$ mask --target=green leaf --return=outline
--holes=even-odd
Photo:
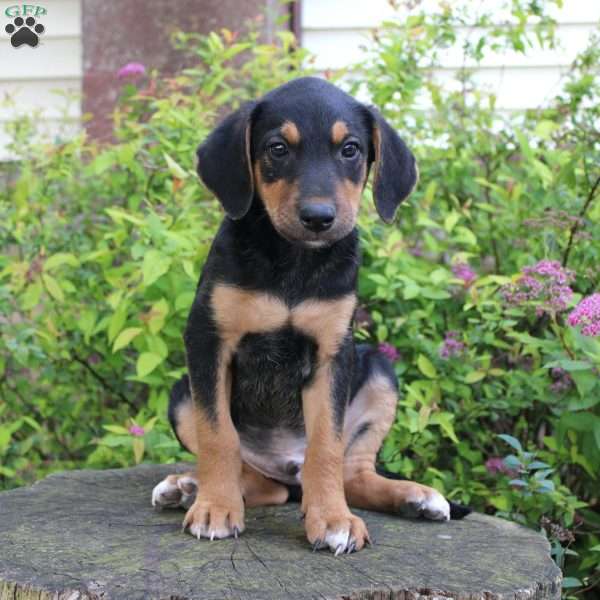
[[[128,305],[126,301],[119,304],[110,319],[107,333],[109,342],[112,342],[121,331],[127,319]]]
[[[592,431],[595,423],[590,414],[583,412],[577,412],[575,413],[567,413],[562,415],[560,419],[560,424],[566,426],[567,428],[582,432],[588,431]]]
[[[463,226],[457,226],[455,229],[456,234],[454,239],[458,242],[464,244],[468,246],[477,246],[477,239],[474,233],[469,229]]]
[[[566,589],[568,589],[578,587],[583,585],[583,584],[579,579],[572,577],[565,577],[562,581],[562,587]]]
[[[509,498],[504,496],[493,496],[488,499],[491,504],[497,509],[501,511],[510,511],[511,505]]]
[[[433,379],[437,378],[437,372],[434,366],[428,358],[424,355],[420,354],[417,359],[417,366],[420,371],[427,377]]]
[[[111,425],[103,425],[103,428],[108,431],[112,433],[118,434],[125,435],[129,434],[128,430],[124,427],[123,426]]]
[[[142,268],[143,282],[144,286],[150,286],[158,279],[168,271],[172,261],[173,260],[169,257],[156,250],[149,250],[144,256]]]
[[[433,423],[437,423],[440,427],[443,433],[448,437],[455,443],[457,444],[460,442],[456,436],[452,422],[455,416],[450,413],[444,412],[439,412],[434,414],[430,421]]]
[[[593,429],[594,439],[598,450],[600,450],[600,418],[596,417],[594,421]]]
[[[153,304],[150,310],[150,318],[147,323],[151,333],[156,334],[163,328],[167,314],[168,316],[169,306],[165,298],[162,298]]]
[[[120,435],[109,434],[104,436],[99,440],[99,444],[110,447],[119,447],[123,446],[126,447],[130,447],[132,442],[132,438],[128,436]]]
[[[190,291],[186,292],[183,292],[176,297],[174,305],[176,311],[189,311],[191,305],[192,305],[195,295],[194,291]]]
[[[440,290],[435,288],[429,287],[424,287],[421,291],[422,296],[428,299],[436,300],[440,300],[447,299],[451,297],[450,293],[444,290]]]
[[[376,273],[369,273],[367,276],[369,279],[380,285],[388,286],[389,282],[387,278],[380,274]]]
[[[137,361],[136,368],[137,376],[141,378],[145,377],[153,371],[163,361],[162,357],[156,354],[149,352],[144,352],[139,356]]]
[[[191,279],[195,282],[197,282],[198,278],[198,273],[194,270],[194,266],[192,261],[187,260],[183,260],[182,264],[184,271],[188,276]]]
[[[73,254],[67,253],[58,253],[51,256],[45,261],[44,266],[44,271],[51,271],[56,268],[65,264],[75,267],[79,266],[79,262]]]
[[[522,446],[518,439],[514,437],[507,434],[498,434],[498,437],[508,444],[518,452],[522,452]]]
[[[451,211],[444,220],[444,228],[449,234],[453,230],[460,218],[460,214],[455,211]]]
[[[123,210],[114,208],[108,208],[104,210],[116,223],[120,224],[124,220],[139,226],[145,225],[143,219],[130,214]]]
[[[142,328],[136,327],[131,327],[125,329],[121,331],[115,340],[113,346],[113,353],[114,353],[126,346],[138,335],[142,332]]]
[[[486,377],[487,373],[484,371],[479,370],[475,370],[468,373],[464,378],[465,383],[472,384],[482,380]]]
[[[24,292],[21,297],[21,308],[26,311],[31,309],[38,305],[43,289],[42,283],[38,280],[29,285]]]
[[[149,433],[154,427],[158,418],[157,416],[150,418],[145,424],[144,422],[143,428],[146,433]]]
[[[535,134],[543,139],[548,139],[555,130],[559,128],[558,124],[552,121],[548,120],[540,120],[536,125],[535,130]]]
[[[555,361],[551,362],[544,365],[543,368],[548,369],[558,367],[570,372],[574,371],[591,370],[591,364],[585,361],[579,361],[567,359],[562,359]]]
[[[141,462],[143,458],[145,447],[145,443],[142,437],[137,437],[133,439],[132,444],[135,462],[137,465]]]
[[[170,172],[176,178],[182,180],[188,178],[188,173],[170,156],[166,152],[162,152],[165,159]]]
[[[64,294],[59,284],[56,279],[46,273],[42,273],[42,280],[50,296],[60,303],[64,302]]]

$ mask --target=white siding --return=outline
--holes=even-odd
[[[5,15],[6,7],[24,4],[20,2],[0,0],[0,159],[7,158],[5,125],[7,121],[21,114],[39,114],[36,120],[41,123],[44,136],[51,138],[64,135],[65,131],[73,131],[81,116],[80,102],[82,75],[81,11],[80,0],[41,0],[37,2],[24,2],[30,5],[38,4],[47,9],[47,14],[39,17],[38,21],[44,25],[45,31],[40,37],[40,43],[34,48],[24,45],[14,49],[3,27],[12,20]],[[66,101],[65,94],[71,97],[71,101]]]
[[[536,107],[554,95],[559,89],[561,76],[567,69],[576,54],[586,47],[590,35],[597,27],[600,17],[600,0],[564,0],[562,9],[554,12],[558,22],[557,35],[559,46],[556,50],[530,49],[525,56],[515,52],[499,54],[488,54],[479,65],[467,65],[475,68],[475,79],[497,95],[499,108],[513,110]],[[315,67],[320,70],[345,68],[360,62],[363,56],[361,48],[372,44],[370,33],[385,20],[403,20],[411,11],[401,8],[396,12],[387,0],[302,0],[302,45],[316,55]],[[450,83],[463,62],[459,43],[454,47],[445,52],[441,67],[436,73],[440,80]],[[482,32],[474,29],[459,30],[459,41],[466,36],[477,39]],[[436,10],[440,3],[434,0],[426,0],[427,10]],[[472,0],[474,13],[483,5],[483,0]],[[495,4],[500,0],[485,0],[486,10]],[[507,16],[496,12],[499,24]]]

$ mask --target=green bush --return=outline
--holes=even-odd
[[[429,74],[465,24],[488,26],[487,34],[467,39],[462,50],[474,65],[490,50],[526,52],[533,44],[553,45],[553,23],[534,2],[511,1],[513,24],[490,28],[489,15],[481,14],[475,24],[458,8],[383,26],[359,71],[344,79],[350,91],[365,90],[402,134],[418,157],[422,182],[390,228],[377,221],[368,190],[360,221],[363,251],[357,336],[378,344],[395,360],[402,393],[396,422],[382,449],[381,460],[388,468],[437,487],[453,499],[546,531],[558,563],[565,569],[567,593],[594,596],[600,577],[600,528],[598,470],[600,462],[600,330],[600,306],[594,304],[600,289],[600,140],[596,129],[600,116],[599,40],[574,62],[559,95],[545,107],[519,115],[497,111],[494,97],[476,86],[468,69],[460,71],[456,92],[440,88]],[[258,44],[255,34],[239,37],[225,30],[207,37],[179,35],[175,43],[197,57],[196,66],[169,80],[154,72],[126,85],[115,121],[115,142],[101,147],[82,136],[46,146],[29,142],[34,123],[22,119],[10,126],[19,161],[3,166],[7,186],[0,190],[0,381],[0,487],[23,485],[51,471],[82,466],[123,466],[144,460],[166,462],[188,458],[171,435],[165,414],[169,387],[184,369],[182,331],[199,273],[222,212],[210,194],[198,184],[193,165],[194,149],[222,113],[286,80],[305,73],[310,60],[287,33],[275,44]]]

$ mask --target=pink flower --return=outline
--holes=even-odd
[[[401,357],[400,352],[391,343],[383,342],[378,345],[378,351],[392,362],[398,361]]]
[[[518,471],[508,468],[501,457],[492,457],[487,459],[485,463],[485,467],[488,472],[493,475],[499,474],[499,473],[514,477],[518,474]]]
[[[462,262],[459,262],[454,264],[451,268],[454,275],[458,278],[463,280],[465,287],[470,286],[473,281],[477,278],[476,272],[472,270],[470,266],[466,263]]]
[[[130,78],[134,78],[145,74],[146,70],[144,65],[138,62],[131,62],[121,67],[117,73],[117,77],[120,79]]]
[[[138,425],[133,425],[129,427],[129,433],[134,436],[137,437],[142,437],[145,433],[144,428]]]
[[[540,316],[546,313],[551,315],[567,309],[573,293],[569,285],[574,279],[574,272],[562,267],[558,261],[542,260],[532,266],[522,267],[521,275],[516,282],[501,287],[501,293],[507,303],[516,306],[521,305],[535,309],[536,316]]]
[[[459,333],[455,331],[448,331],[445,336],[445,338],[439,350],[439,357],[447,361],[450,358],[458,356],[464,353],[466,349],[465,344],[457,339],[459,337]]]
[[[485,463],[485,467],[487,471],[491,474],[496,474],[503,471],[504,467],[503,459],[500,457],[492,457],[487,459]]]
[[[582,325],[581,332],[584,336],[600,336],[600,293],[597,292],[581,300],[569,315],[567,320],[569,325],[573,327],[578,325]]]
[[[563,369],[559,367],[556,367],[551,370],[551,376],[553,381],[550,386],[550,388],[553,392],[558,394],[568,390],[573,386],[573,381],[568,372]]]

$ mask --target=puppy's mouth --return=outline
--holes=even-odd
[[[331,246],[347,236],[354,226],[348,226],[340,222],[338,226],[324,232],[316,233],[308,231],[299,223],[297,227],[289,228],[282,228],[276,227],[277,232],[286,240],[293,245],[313,250],[323,249]]]

